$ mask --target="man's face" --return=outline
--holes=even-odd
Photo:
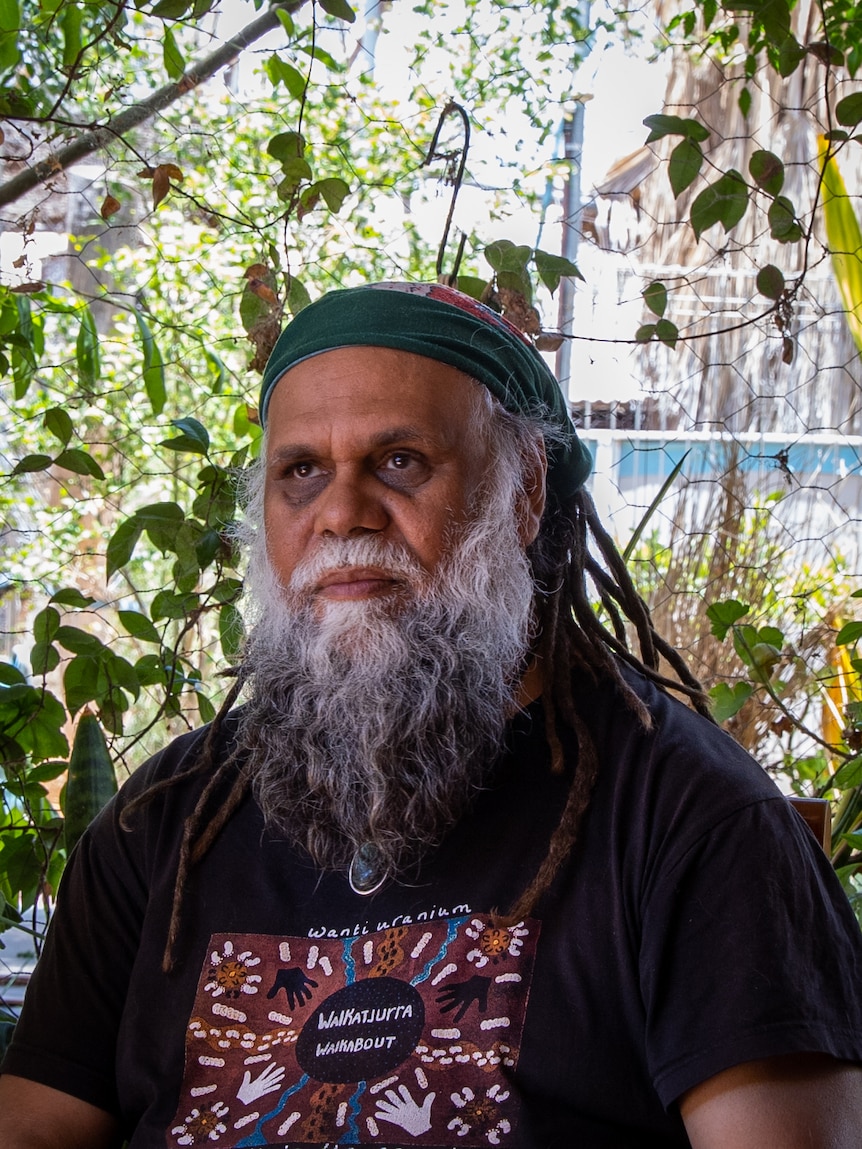
[[[477,385],[456,369],[419,355],[379,347],[351,347],[326,352],[291,368],[274,388],[268,411],[268,442],[264,507],[267,550],[279,581],[286,587],[300,562],[313,558],[323,539],[372,537],[405,548],[422,569],[432,575],[470,515],[470,509],[489,462],[487,446],[474,429],[480,396]],[[398,596],[402,579],[382,567],[366,566],[324,570],[309,588],[320,612],[329,604]]]

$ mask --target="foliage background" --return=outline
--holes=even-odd
[[[272,6],[178,0],[0,0],[0,327],[4,661],[0,665],[0,927],[27,927],[39,947],[42,918],[65,862],[70,800],[62,789],[71,763],[85,785],[75,821],[103,799],[105,778],[122,777],[168,737],[211,717],[242,645],[241,572],[227,529],[235,514],[235,475],[257,451],[256,376],[283,321],[328,287],[384,278],[432,278],[465,136],[453,99],[468,111],[473,136],[454,229],[441,258],[448,272],[464,229],[459,285],[521,318],[541,346],[573,353],[575,413],[598,451],[633,418],[627,450],[663,458],[658,481],[626,489],[621,461],[596,483],[616,483],[631,509],[617,527],[640,584],[665,628],[713,690],[717,713],[789,789],[834,799],[835,860],[852,895],[862,844],[862,708],[859,603],[859,488],[825,484],[796,463],[790,447],[825,429],[855,453],[849,478],[862,471],[859,334],[862,312],[858,195],[862,23],[858,4],[791,5],[785,0],[592,9],[552,0],[528,7],[491,0],[417,4],[409,10],[410,37],[399,40],[397,80],[375,67],[383,44],[409,21],[399,0],[353,11],[344,0],[296,0]],[[644,148],[621,162],[589,207],[559,208],[576,166],[555,143],[561,124],[577,122],[582,58],[613,40],[651,45],[671,60],[666,107],[645,109]],[[638,401],[618,405],[589,399],[589,361],[612,348],[643,383]],[[577,281],[579,307],[600,294],[615,275],[618,306],[607,332],[554,311]],[[825,493],[833,497],[842,529],[825,550],[803,528]],[[672,443],[692,428],[722,450],[703,470]],[[433,160],[425,162],[437,121],[448,108]]]

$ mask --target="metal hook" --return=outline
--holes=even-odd
[[[466,234],[462,232],[451,274],[444,276],[442,269],[456,202],[463,178],[470,141],[470,127],[468,115],[464,108],[451,100],[444,108],[438,121],[435,132],[423,165],[427,166],[438,160],[447,160],[447,166],[443,181],[452,184],[453,190],[449,209],[437,257],[436,268],[438,282],[443,282],[450,285],[457,277],[466,241]],[[464,134],[464,142],[459,151],[449,152],[438,152],[437,147],[445,121],[454,111],[461,116]]]

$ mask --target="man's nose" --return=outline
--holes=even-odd
[[[380,490],[375,489],[380,485],[372,475],[358,474],[352,470],[342,474],[335,472],[316,501],[315,531],[319,534],[327,534],[339,537],[349,537],[356,534],[383,531],[389,523],[389,515],[383,503]]]

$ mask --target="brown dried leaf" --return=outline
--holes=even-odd
[[[42,281],[35,281],[12,286],[10,289],[13,293],[24,294],[31,294],[43,290],[46,284]]]
[[[138,177],[145,179],[152,179],[154,175],[154,169],[148,166],[141,170],[137,173]]]
[[[522,293],[503,287],[498,287],[498,295],[502,308],[503,316],[526,334],[537,335],[541,333],[541,321],[537,310],[531,306]]]
[[[104,200],[100,210],[100,215],[103,220],[107,221],[120,210],[121,206],[120,202],[115,196],[108,194]]]
[[[794,357],[794,343],[792,338],[785,336],[783,342],[782,361],[786,364],[792,364]]]
[[[2,145],[5,141],[5,134],[2,129],[1,127],[0,130],[0,145]]]
[[[13,262],[13,267],[17,269],[22,268],[27,262],[27,256],[23,254],[17,258]]]
[[[270,276],[269,268],[265,265],[261,263],[256,263],[247,268],[244,273],[244,277],[249,280],[254,279],[264,279]]]
[[[281,330],[281,319],[278,312],[258,320],[248,332],[248,338],[255,348],[255,353],[250,364],[250,369],[262,372],[264,369]]]
[[[170,179],[176,182],[182,182],[184,177],[182,170],[177,165],[170,163],[162,165],[158,165],[166,171]]]
[[[564,341],[564,337],[557,333],[541,332],[536,338],[533,345],[540,351],[556,352],[562,345]]]
[[[277,297],[274,291],[259,279],[251,279],[248,286],[252,293],[265,302],[273,305],[277,304]]]
[[[153,208],[155,209],[164,199],[167,195],[170,189],[170,177],[164,165],[159,165],[155,170],[152,177],[153,199]]]

